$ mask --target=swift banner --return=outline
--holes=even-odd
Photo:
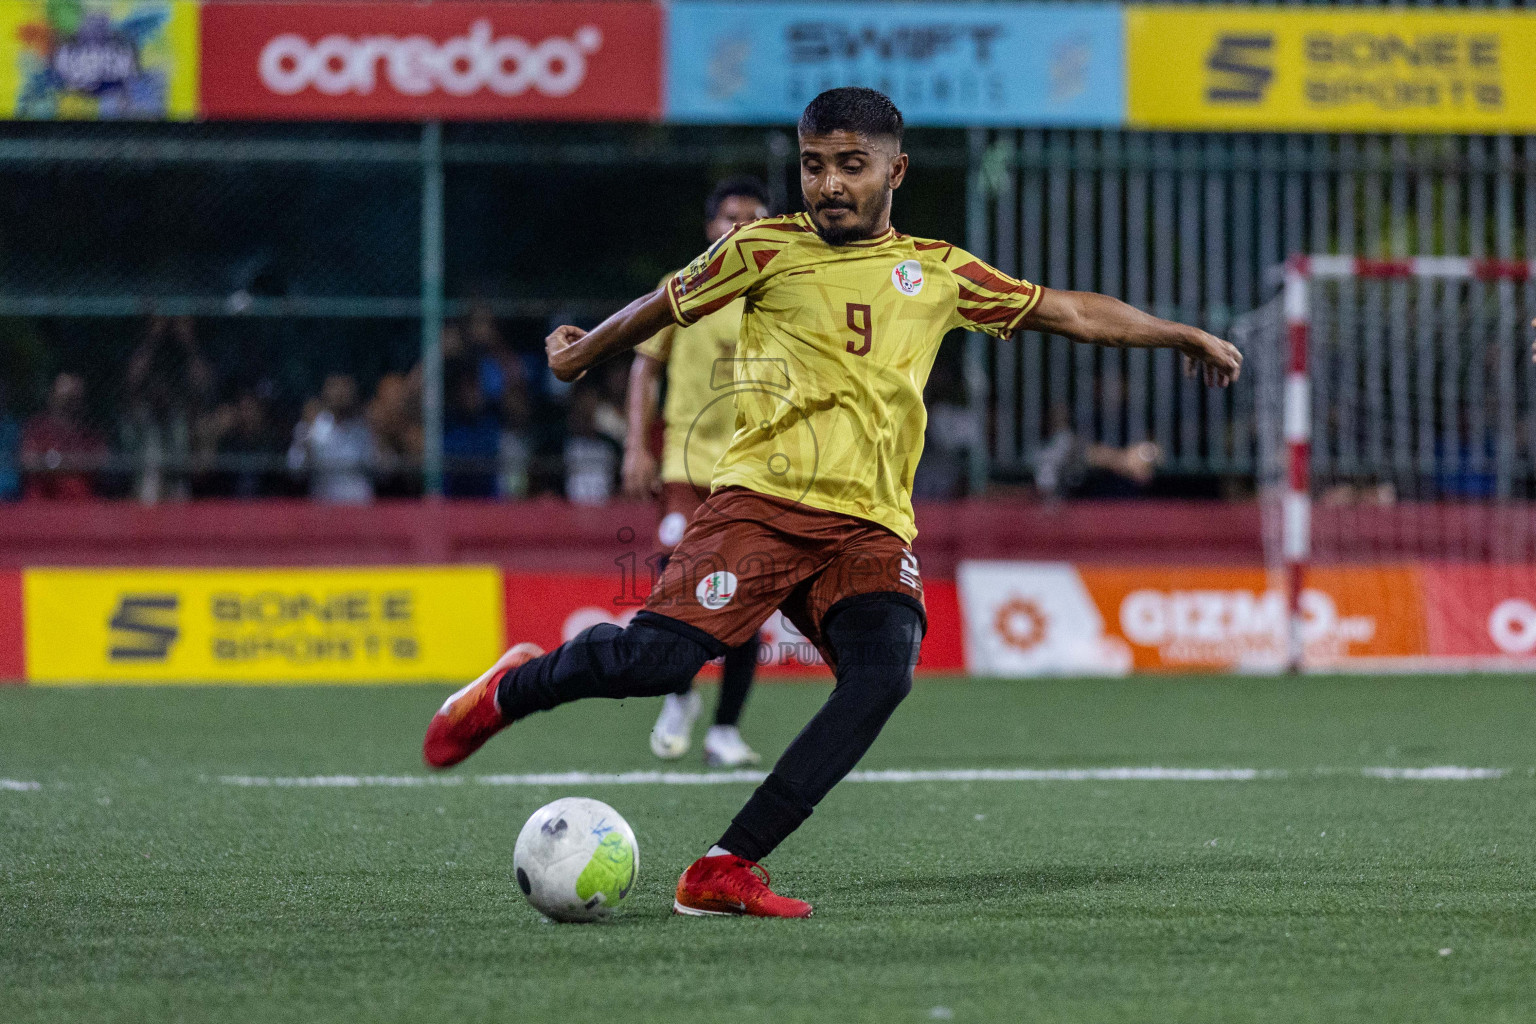
[[[503,632],[500,573],[491,567],[310,570],[29,570],[24,573],[26,666],[29,680],[36,683],[113,682],[339,682],[462,681],[474,678],[501,653]]]
[[[1129,125],[1137,128],[1500,133],[1536,130],[1536,14],[1458,8],[1453,11],[1213,7],[1130,7],[1126,14]]]
[[[718,123],[793,123],[809,100],[824,89],[851,84],[879,88],[890,95],[913,125],[996,125],[1017,124],[1107,126],[1123,122],[1124,100],[1122,13],[1116,5],[1019,3],[819,3],[677,2],[669,8],[667,115],[671,121]]]
[[[357,120],[654,120],[660,115],[662,8],[647,2],[451,2],[211,3],[203,9],[203,113],[212,119]]]
[[[0,0],[0,119],[152,120],[192,118],[198,110],[199,6],[190,0],[88,0],[84,2],[45,2],[41,0]]]

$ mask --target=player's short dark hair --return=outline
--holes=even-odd
[[[803,136],[821,135],[836,131],[850,131],[870,137],[889,137],[900,146],[904,130],[903,115],[888,96],[876,90],[862,87],[839,87],[820,93],[806,107],[798,123],[798,133]]]
[[[771,202],[766,185],[758,177],[747,175],[726,178],[716,185],[707,198],[705,206],[706,220],[713,220],[718,214],[720,207],[727,198],[740,196],[754,199],[771,212]]]

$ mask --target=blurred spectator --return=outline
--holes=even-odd
[[[565,496],[575,504],[598,505],[606,503],[614,493],[620,450],[611,440],[600,433],[596,425],[597,413],[602,403],[602,396],[595,386],[579,384],[572,391],[572,398],[567,420],[568,433],[564,444]]]
[[[366,415],[373,432],[380,459],[376,480],[376,492],[383,497],[410,497],[422,494],[421,469],[424,445],[421,405],[421,371],[418,365],[407,374],[387,373],[380,379]]]
[[[372,476],[380,461],[372,430],[359,408],[356,381],[350,374],[332,374],[325,379],[319,399],[306,403],[304,415],[294,429],[293,440],[288,453],[288,466],[292,472],[308,474],[310,495],[318,501],[340,504],[364,504],[372,501],[374,496]]]
[[[449,381],[444,420],[444,494],[451,497],[495,497],[497,492],[497,475],[501,428],[495,410],[487,401],[480,375],[472,372],[462,372]]]
[[[519,498],[527,496],[529,489],[529,466],[532,450],[532,444],[528,430],[531,414],[531,405],[525,378],[521,374],[510,380],[502,395],[500,406],[501,431],[498,443],[498,495],[503,498]]]
[[[204,443],[211,451],[214,470],[210,477],[209,492],[217,496],[247,499],[279,493],[282,488],[278,478],[284,449],[284,440],[281,429],[272,423],[266,404],[256,392],[245,392],[233,402],[219,406],[204,422]]]
[[[962,496],[968,488],[970,453],[982,441],[981,419],[970,409],[955,362],[941,357],[934,365],[926,391],[928,418],[923,454],[914,476],[913,496],[925,499],[950,499]]]
[[[23,495],[30,499],[85,499],[95,494],[93,475],[105,467],[108,451],[105,441],[84,423],[85,387],[82,376],[61,372],[55,379],[49,393],[45,410],[30,419],[23,430],[20,442],[20,460],[25,476]]]
[[[1142,493],[1153,478],[1161,458],[1161,449],[1151,441],[1124,447],[1096,443],[1080,437],[1071,428],[1066,406],[1056,406],[1052,415],[1054,430],[1049,441],[1040,453],[1036,471],[1036,484],[1042,495],[1053,498],[1110,498],[1131,497]]]
[[[19,456],[21,437],[21,427],[19,421],[10,412],[8,387],[4,381],[0,381],[0,501],[14,500],[20,496],[21,484],[19,464]]]
[[[166,498],[188,498],[193,426],[212,389],[212,371],[199,349],[190,317],[152,316],[143,337],[128,362],[126,383],[129,410],[122,426],[122,444],[136,470],[135,493],[142,502],[155,503]]]

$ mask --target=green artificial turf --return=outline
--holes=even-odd
[[[749,792],[749,785],[518,787],[476,783],[483,773],[656,768],[644,742],[657,702],[589,702],[519,724],[463,766],[463,785],[335,788],[238,787],[221,776],[420,775],[420,731],[445,691],[433,687],[0,689],[0,779],[42,784],[37,790],[0,789],[0,1021],[700,1021],[1260,1021],[1507,1022],[1536,1015],[1535,684],[1523,678],[922,682],[865,761],[863,768],[1146,766],[1283,769],[1250,781],[1162,781],[845,783],[767,863],[780,890],[817,904],[811,922],[672,918],[670,892],[680,869],[714,839]],[[574,792],[607,800],[628,817],[641,842],[641,879],[621,918],[598,926],[549,925],[528,908],[510,878],[511,847],[523,819],[541,803]],[[823,686],[776,684],[753,694],[744,731],[764,753],[777,753],[825,696]],[[1435,765],[1506,768],[1502,779],[1395,781],[1361,776],[1362,767]]]

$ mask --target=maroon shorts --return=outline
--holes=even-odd
[[[790,622],[834,664],[820,629],[826,616],[841,603],[874,594],[895,594],[922,612],[922,586],[916,558],[901,537],[872,522],[729,486],[713,493],[691,520],[646,605],[647,610],[697,628],[729,648],[749,640],[774,610],[781,609]]]

